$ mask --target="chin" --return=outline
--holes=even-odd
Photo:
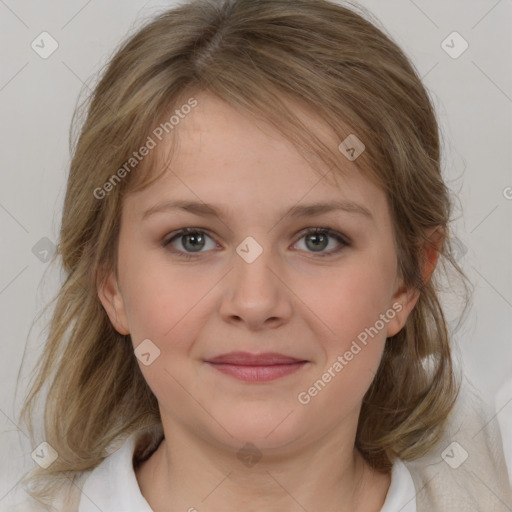
[[[298,422],[294,415],[290,414],[291,410],[280,408],[276,413],[272,414],[266,412],[254,410],[253,412],[236,415],[232,417],[225,417],[219,422],[229,433],[219,426],[216,429],[221,437],[223,443],[227,444],[236,450],[248,443],[255,445],[258,449],[269,451],[276,451],[281,450],[291,443],[305,436],[308,428],[303,422]]]

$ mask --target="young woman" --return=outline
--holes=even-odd
[[[33,439],[45,463],[27,478],[33,502],[59,510],[164,512],[224,510],[405,512],[511,510],[511,496],[496,423],[468,413],[474,403],[458,394],[460,383],[453,368],[448,330],[439,301],[440,270],[459,269],[450,254],[450,198],[441,174],[438,126],[429,97],[410,61],[387,35],[355,10],[323,0],[194,0],[164,12],[127,40],[112,58],[92,96],[71,163],[58,250],[67,277],[58,296],[38,375],[22,412],[31,423],[35,400],[47,383],[43,439]]]

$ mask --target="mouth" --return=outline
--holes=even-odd
[[[211,367],[220,372],[237,379],[247,382],[265,382],[278,379],[294,373],[306,365],[309,361],[296,358],[277,353],[252,354],[245,352],[230,352],[210,359],[206,361]]]

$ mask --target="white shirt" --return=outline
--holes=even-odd
[[[92,470],[84,483],[78,512],[96,512],[100,510],[104,512],[153,512],[148,503],[141,493],[136,477],[132,462],[136,436],[131,435],[118,450],[104,459],[102,463]],[[410,472],[402,461],[398,459],[392,467],[391,484],[381,512],[416,512],[415,488]]]

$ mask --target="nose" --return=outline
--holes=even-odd
[[[265,249],[250,236],[247,243],[240,244],[233,258],[233,268],[226,277],[220,313],[225,321],[235,324],[243,324],[252,331],[256,331],[271,327],[275,328],[289,321],[292,311],[291,292],[287,283],[283,265],[281,265],[279,259],[273,256],[272,251]]]

